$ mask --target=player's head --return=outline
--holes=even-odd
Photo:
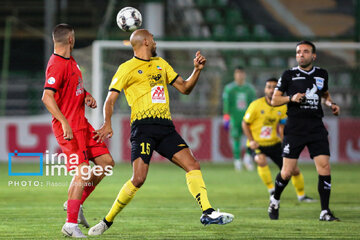
[[[314,44],[312,42],[308,41],[302,41],[296,44],[296,61],[297,61],[299,66],[303,68],[306,68],[312,65],[316,58],[316,48]]]
[[[53,40],[55,45],[62,45],[64,46],[69,45],[70,47],[70,51],[72,51],[75,43],[75,36],[74,29],[71,25],[63,23],[62,24],[58,24],[53,30],[52,34]]]
[[[278,81],[276,78],[273,77],[268,79],[267,78],[264,91],[265,95],[266,98],[270,101],[271,101],[274,91]]]
[[[138,29],[131,34],[130,38],[130,42],[135,52],[141,49],[145,49],[145,50],[150,52],[151,56],[154,57],[157,55],[156,50],[156,43],[153,38],[153,36],[148,30],[144,29]]]
[[[237,84],[242,85],[245,83],[246,75],[246,73],[243,67],[241,66],[237,66],[234,71],[234,79]]]

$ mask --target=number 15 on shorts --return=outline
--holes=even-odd
[[[149,155],[150,155],[150,143],[148,143],[142,142],[141,144],[140,142],[141,149],[141,151],[142,149],[141,154],[146,155],[144,154]]]

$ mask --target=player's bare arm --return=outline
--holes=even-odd
[[[340,113],[340,108],[337,104],[333,102],[329,92],[327,90],[323,95],[322,97],[325,99],[325,105],[326,105],[331,108],[333,115],[338,116]]]
[[[284,129],[285,125],[284,124],[280,124],[278,125],[279,127],[279,135],[281,139],[281,141],[283,141],[284,135]]]
[[[85,101],[84,99],[86,105],[91,108],[95,109],[97,106],[96,100],[93,98],[91,94],[87,92],[85,97]]]
[[[258,142],[255,141],[252,135],[249,124],[244,121],[242,121],[242,128],[244,132],[244,133],[249,141],[249,144],[250,148],[254,150],[258,148],[259,146]]]
[[[111,118],[112,116],[115,103],[119,95],[119,93],[114,91],[110,91],[108,94],[104,104],[103,115],[104,113],[104,122],[100,129],[99,129],[95,131],[94,130],[95,136],[92,138],[97,139],[97,142],[102,142],[107,138],[111,138],[113,134],[113,132],[111,124]]]
[[[200,51],[197,51],[194,60],[194,69],[192,73],[187,80],[183,80],[183,79],[180,75],[173,84],[174,87],[180,92],[187,95],[190,94],[197,82],[199,78],[201,70],[204,68],[206,62],[206,58],[205,57],[201,55]]]
[[[274,106],[279,106],[292,102],[300,103],[303,98],[305,97],[305,93],[297,93],[293,95],[289,96],[283,96],[283,92],[279,90],[275,89],[271,102],[271,105]]]
[[[54,96],[55,92],[51,90],[45,89],[43,92],[42,100],[48,111],[62,124],[63,134],[64,139],[69,140],[73,139],[73,133],[71,128],[67,120],[63,114],[61,112],[55,100]]]

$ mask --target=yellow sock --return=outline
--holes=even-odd
[[[132,183],[131,180],[128,180],[123,186],[120,191],[118,195],[116,200],[114,202],[112,207],[106,217],[105,216],[106,221],[110,222],[114,222],[113,221],[116,216],[131,200],[135,195],[136,191],[140,188],[135,187]]]
[[[292,176],[291,181],[292,179],[292,183],[295,188],[297,196],[303,196],[305,195],[304,186],[304,179],[302,173],[300,173],[300,174],[296,176]]]
[[[267,190],[274,189],[274,185],[272,179],[271,172],[268,165],[267,165],[263,167],[259,166],[257,168],[258,174],[263,182],[266,186],[269,189]]]
[[[186,173],[186,177],[188,188],[190,192],[197,201],[202,210],[203,211],[208,210],[206,209],[212,208],[210,204],[208,199],[206,187],[202,177],[201,171],[199,170],[193,170]]]

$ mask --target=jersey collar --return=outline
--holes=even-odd
[[[311,70],[308,72],[304,70],[302,70],[299,66],[297,67],[296,68],[296,69],[303,73],[308,74],[306,75],[311,75],[313,72],[314,74],[314,72],[316,68],[314,65]]]
[[[133,57],[139,60],[149,62],[150,60],[151,59],[147,60],[143,59],[136,56]]]
[[[58,54],[54,53],[52,54],[59,57],[60,57],[66,60],[70,60],[70,58],[66,58]]]

